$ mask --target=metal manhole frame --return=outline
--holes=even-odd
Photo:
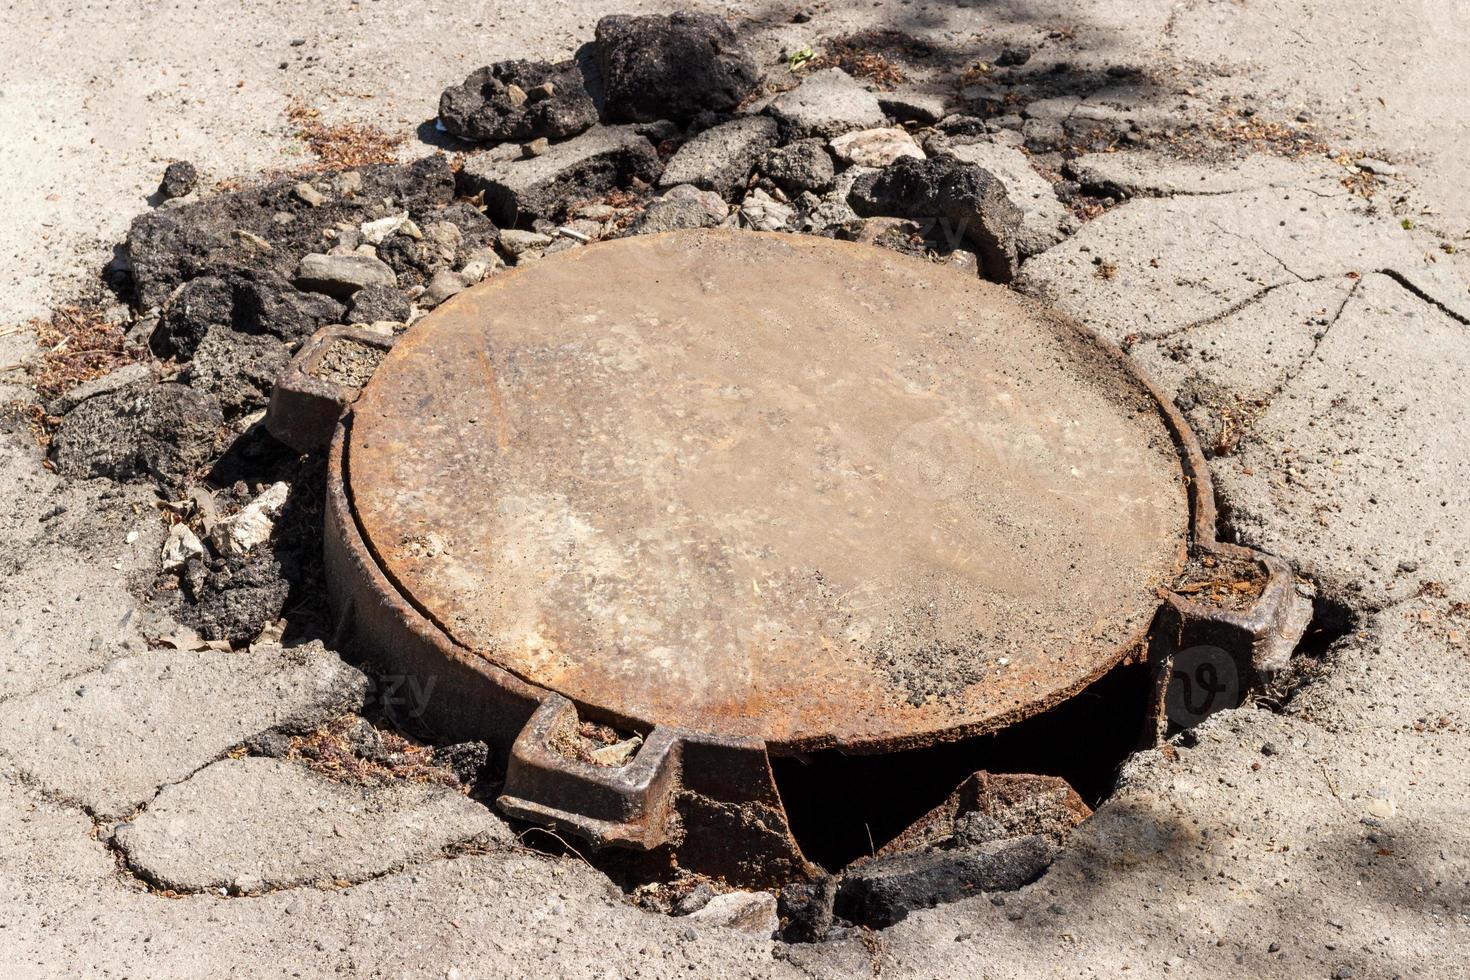
[[[498,806],[515,817],[575,834],[593,844],[652,850],[667,847],[704,854],[684,864],[712,863],[731,881],[757,885],[811,871],[789,831],[764,740],[638,722],[606,711],[588,712],[589,718],[640,731],[647,740],[628,764],[612,769],[569,758],[552,748],[553,735],[580,718],[577,704],[555,691],[533,684],[454,641],[391,581],[363,532],[351,500],[350,450],[353,410],[349,404],[337,424],[329,451],[326,486],[324,552],[328,598],[337,621],[337,639],[361,650],[383,671],[385,698],[394,709],[448,739],[486,741],[508,777]],[[874,754],[949,742],[997,731],[1064,703],[1126,661],[1146,659],[1154,669],[1155,689],[1148,722],[1149,739],[1164,733],[1165,697],[1176,654],[1201,647],[1223,652],[1247,681],[1268,678],[1280,669],[1307,625],[1311,604],[1298,595],[1292,570],[1276,556],[1219,540],[1212,480],[1199,442],[1179,409],[1117,344],[1073,318],[1047,306],[1046,315],[1108,361],[1151,399],[1174,444],[1189,511],[1180,564],[1202,556],[1255,563],[1266,579],[1260,595],[1244,609],[1223,608],[1165,591],[1153,621],[1123,639],[1095,671],[1014,710],[932,734],[832,746],[853,754]]]

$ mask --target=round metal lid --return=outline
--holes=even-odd
[[[1111,668],[1141,640],[1188,547],[1189,502],[1171,432],[1155,398],[1123,357],[1070,321],[1002,288],[890,251],[812,237],[693,230],[594,245],[520,267],[461,294],[412,327],[385,360],[355,406],[347,444],[346,482],[361,534],[390,582],[456,644],[530,683],[564,694],[595,716],[641,728],[667,724],[715,734],[761,737],[778,753],[835,745],[874,751],[991,730],[1059,702]]]

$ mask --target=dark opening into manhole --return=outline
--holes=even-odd
[[[835,872],[882,847],[947,798],[965,778],[978,771],[1051,775],[1064,779],[1094,808],[1113,790],[1120,767],[1143,741],[1152,689],[1152,673],[1145,663],[1122,665],[1063,705],[996,733],[946,745],[876,756],[853,756],[834,751],[771,760],[775,776],[794,836],[808,858]]]

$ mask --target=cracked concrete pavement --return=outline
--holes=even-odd
[[[1084,181],[1112,185],[1129,198],[1024,265],[1022,284],[1130,348],[1202,433],[1229,535],[1293,560],[1354,627],[1313,665],[1282,712],[1261,704],[1219,714],[1188,736],[1130,760],[1117,793],[1081,828],[1047,876],[1020,892],[920,912],[882,934],[791,947],[639,911],[590,867],[523,849],[478,802],[421,789],[329,790],[295,762],[231,756],[261,732],[307,728],[360,702],[360,677],[322,647],[225,651],[157,648],[172,626],[135,602],[129,584],[151,572],[163,530],[150,497],[100,481],[68,485],[45,471],[22,433],[0,440],[0,965],[7,976],[532,976],[1119,976],[1449,976],[1463,974],[1470,949],[1470,741],[1462,683],[1470,657],[1470,500],[1466,497],[1470,271],[1451,245],[1470,229],[1467,74],[1456,70],[1470,32],[1463,5],[1060,1],[967,7],[915,4],[816,7],[810,24],[788,24],[787,10],[744,3],[720,9],[767,19],[755,33],[766,49],[872,22],[921,32],[956,46],[1048,39],[1076,66],[1139,65],[1200,76],[1189,112],[1248,95],[1263,116],[1309,115],[1327,142],[1393,159],[1397,170],[1371,202],[1349,192],[1331,160],[1178,161],[1131,149],[1073,161]],[[282,118],[289,98],[412,135],[444,86],[494,57],[567,54],[600,14],[651,5],[573,2],[526,13],[495,0],[445,10],[412,4],[271,4],[249,14],[215,3],[79,9],[16,0],[0,73],[0,184],[8,220],[0,229],[0,323],[20,323],[91,279],[171,158],[192,158],[212,180],[290,164],[301,152]],[[0,335],[0,363],[25,355],[29,336]],[[14,375],[0,376],[0,401],[24,394]],[[198,892],[166,898],[145,879]]]

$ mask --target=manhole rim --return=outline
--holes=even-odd
[[[361,526],[350,493],[350,439],[353,411],[346,409],[334,433],[328,466],[327,540],[345,553],[337,562],[348,575],[328,574],[329,588],[337,615],[351,604],[359,614],[368,603],[392,608],[404,621],[403,633],[455,666],[456,673],[467,669],[486,686],[493,686],[527,706],[526,715],[556,691],[525,678],[458,643],[392,579]],[[1216,540],[1216,515],[1212,484],[1200,445],[1182,414],[1122,348],[1083,323],[1028,296],[1011,291],[1012,298],[1069,331],[1118,370],[1121,378],[1140,389],[1152,402],[1173,443],[1188,512],[1183,537],[1172,572],[1177,573],[1191,555],[1211,553],[1257,559],[1259,553]],[[1094,668],[1051,690],[1044,699],[1030,701],[979,720],[929,729],[846,739],[821,733],[785,740],[759,739],[773,755],[789,755],[836,747],[853,754],[877,754],[960,740],[997,731],[1065,702],[1133,656],[1141,657],[1155,624],[1148,618],[1096,661]],[[647,720],[618,712],[614,706],[574,702],[588,719],[647,734],[652,726]],[[427,650],[409,654],[400,643],[383,658],[396,664],[412,663],[421,670],[429,659]],[[830,245],[865,251],[875,247],[833,240]],[[740,231],[727,234],[789,239],[778,234]],[[676,231],[643,238],[666,239],[682,234]],[[355,590],[346,587],[353,578],[359,579]]]

